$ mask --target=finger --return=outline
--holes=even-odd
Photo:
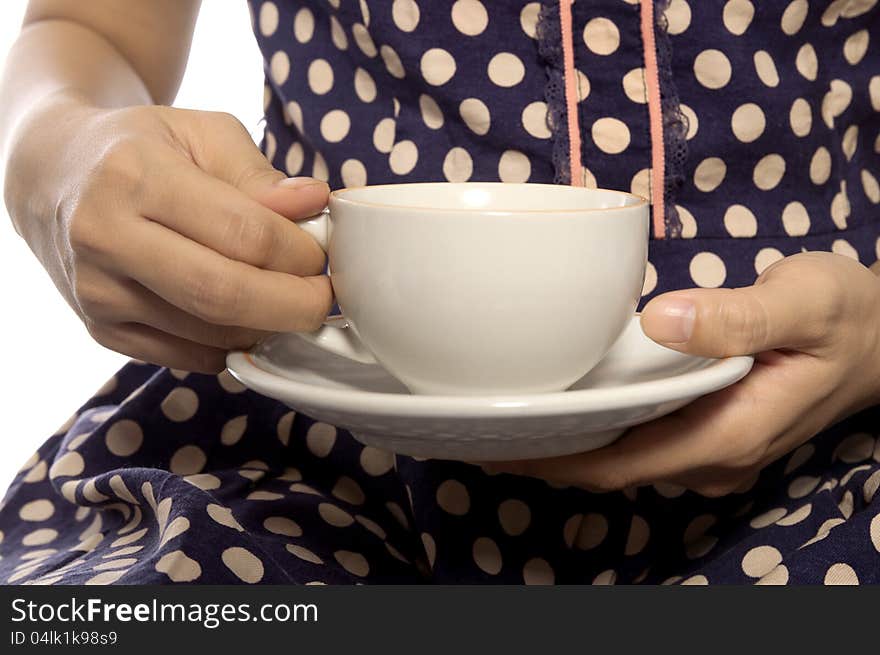
[[[327,276],[301,277],[260,269],[225,257],[154,222],[141,221],[134,223],[126,238],[118,243],[120,268],[116,273],[132,278],[177,307],[207,322],[219,325],[230,325],[266,331],[313,331],[321,325],[331,308],[333,294]]]
[[[270,333],[244,328],[211,324],[181,310],[133,280],[105,279],[102,283],[108,288],[100,307],[91,309],[90,316],[93,320],[111,323],[132,323],[145,325],[186,340],[226,351],[248,348]]]
[[[642,312],[641,324],[645,334],[657,342],[674,349],[706,357],[721,357],[749,354],[780,348],[805,348],[821,344],[833,331],[833,322],[838,318],[841,286],[836,282],[837,272],[820,258],[795,259],[788,262],[781,262],[753,286],[736,289],[694,289],[666,293],[650,301]]]
[[[92,332],[94,337],[102,346],[146,362],[182,370],[201,373],[218,373],[225,368],[226,351],[214,348],[166,334],[148,326],[135,324],[119,324],[102,328]]]
[[[225,113],[202,112],[191,112],[193,136],[191,143],[192,154],[200,168],[210,175],[229,183],[253,199],[281,215],[291,219],[303,218],[319,213],[326,204],[329,188],[325,182],[308,178],[295,178],[317,184],[311,189],[316,198],[321,197],[321,205],[307,210],[296,196],[297,183],[285,183],[285,175],[273,167],[253,141],[245,127],[234,117]]]
[[[597,450],[572,456],[510,463],[501,466],[506,471],[585,487],[609,490],[675,479],[692,471],[721,464],[730,467],[750,467],[762,461],[775,438],[789,429],[809,407],[811,395],[804,380],[817,379],[811,375],[791,376],[789,367],[781,362],[771,365],[757,365],[749,375],[737,384],[700,398],[679,411],[633,428],[615,443]]]
[[[182,158],[175,158],[163,166],[155,185],[155,192],[145,196],[139,209],[144,216],[229,258],[261,268],[298,275],[317,275],[323,271],[326,256],[314,239],[286,218],[249,197],[234,187],[206,173]],[[319,213],[326,204],[326,184],[306,178],[284,181],[289,184],[283,190],[288,200],[288,208],[305,217]]]

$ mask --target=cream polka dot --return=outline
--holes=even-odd
[[[698,286],[706,288],[716,288],[721,286],[726,278],[726,268],[722,259],[713,253],[707,252],[700,252],[691,259],[689,270],[692,279]]]
[[[369,565],[366,559],[362,554],[345,550],[334,551],[334,557],[339,564],[347,571],[353,575],[360,577],[368,576],[369,570]]]
[[[529,526],[531,519],[531,513],[527,504],[517,499],[508,499],[500,504],[498,510],[499,521],[505,533],[511,536],[517,536],[522,534]]]
[[[800,476],[791,482],[788,488],[788,496],[794,499],[803,498],[813,491],[819,483],[819,478],[811,476]]]
[[[443,173],[448,182],[465,182],[469,180],[473,172],[473,164],[471,156],[464,148],[458,147],[453,147],[447,154],[444,159],[443,166]]]
[[[535,138],[546,139],[550,138],[551,132],[548,123],[548,111],[547,104],[542,101],[535,101],[526,106],[522,113],[521,118],[522,124],[525,130]]]
[[[394,457],[392,453],[372,447],[366,445],[361,452],[359,459],[361,467],[368,475],[379,477],[392,469],[394,465]]]
[[[763,50],[755,51],[753,59],[756,73],[764,85],[773,88],[777,87],[779,83],[779,75],[775,63],[770,54]]]
[[[723,181],[726,175],[727,169],[725,162],[721,159],[717,157],[709,157],[700,162],[695,169],[694,178],[694,183],[697,188],[704,192],[710,192],[715,190]]]
[[[46,462],[41,460],[34,465],[23,478],[23,482],[28,483],[34,483],[42,481],[46,478],[48,469]]]
[[[837,563],[828,568],[824,577],[823,585],[858,585],[859,581],[858,577],[854,569],[849,565],[845,563]]]
[[[869,93],[872,106],[875,111],[880,111],[880,75],[874,75],[869,82]]]
[[[809,43],[805,43],[799,50],[795,60],[796,68],[803,77],[810,81],[815,81],[818,73],[818,60],[814,47]]]
[[[794,0],[786,7],[781,20],[781,29],[785,34],[790,36],[796,34],[802,27],[806,19],[809,6],[808,0]]]
[[[850,85],[840,79],[834,79],[830,84],[829,90],[823,98],[821,109],[821,113],[824,121],[829,128],[834,128],[835,119],[841,115],[847,108],[851,102],[853,93]]]
[[[778,249],[768,247],[766,248],[762,248],[756,255],[754,264],[756,272],[759,275],[771,265],[785,257]]]
[[[846,188],[846,182],[841,180],[840,189],[834,196],[831,203],[830,212],[833,221],[839,230],[846,229],[848,219],[851,213],[851,207]]]
[[[324,521],[330,525],[336,527],[347,527],[354,522],[353,516],[343,509],[331,503],[320,503],[318,507],[319,514]]]
[[[794,525],[804,520],[810,515],[812,508],[811,504],[808,503],[786,516],[777,520],[775,524],[785,527]]]
[[[335,426],[320,422],[315,422],[309,428],[306,437],[307,446],[310,452],[317,457],[323,458],[328,456],[332,450],[336,442],[337,432]]]
[[[820,185],[826,183],[830,176],[832,162],[830,152],[824,146],[820,146],[813,155],[811,159],[809,172],[811,181],[815,184]]]
[[[317,95],[323,95],[327,93],[332,89],[334,82],[334,73],[330,64],[324,59],[319,58],[312,61],[308,68],[307,76],[309,86],[312,92]]]
[[[624,552],[625,556],[633,556],[643,551],[649,540],[650,532],[649,526],[645,519],[635,514],[632,518]]]
[[[368,27],[370,23],[370,12],[369,7],[366,0],[359,0],[359,5],[361,12],[363,23]]]
[[[374,146],[379,152],[386,153],[390,153],[393,148],[396,128],[396,124],[394,118],[384,118],[379,121],[373,133],[373,142]]]
[[[68,452],[56,459],[49,470],[49,475],[52,479],[63,476],[70,477],[79,475],[85,470],[85,463],[81,455],[76,452]]]
[[[609,19],[602,17],[598,17],[590,20],[583,29],[583,40],[588,49],[594,53],[600,55],[607,55],[611,54],[617,50],[620,44],[620,35],[617,26]]]
[[[218,489],[221,485],[220,479],[211,474],[197,474],[195,475],[183,477],[186,482],[203,490],[211,490]]]
[[[754,237],[757,232],[757,220],[753,213],[745,205],[734,204],[727,209],[724,216],[724,224],[730,236],[742,238]]]
[[[588,168],[584,167],[582,169],[582,182],[585,187],[594,189],[598,188],[598,184],[594,175]]]
[[[756,165],[753,172],[753,180],[755,185],[760,189],[766,191],[771,190],[779,184],[785,172],[786,166],[785,160],[779,154],[770,154],[763,157]]]
[[[383,540],[387,539],[387,534],[384,529],[375,522],[361,515],[356,515],[355,520],[369,531]]]
[[[274,2],[264,2],[260,8],[258,21],[260,31],[263,36],[268,37],[275,33],[277,29],[279,21],[279,14],[278,9]]]
[[[537,38],[537,25],[541,6],[541,2],[531,2],[524,7],[520,14],[520,24],[524,33],[531,38]]]
[[[419,98],[420,113],[423,121],[428,128],[436,130],[441,128],[444,123],[444,119],[442,111],[436,101],[427,94],[421,94]]]
[[[667,32],[672,35],[677,35],[682,33],[687,30],[691,22],[691,12],[690,7],[685,0],[672,0],[669,4],[666,10],[665,15],[668,25]]]
[[[366,103],[373,102],[377,96],[377,88],[374,80],[370,74],[365,69],[358,67],[355,72],[354,79],[355,90],[357,95],[360,100]]]
[[[750,521],[750,526],[755,529],[760,529],[773,524],[787,514],[787,510],[784,508],[775,508],[765,512],[761,515],[757,516]]]
[[[738,36],[744,34],[748,28],[754,16],[755,10],[750,0],[728,0],[723,9],[723,22],[727,30],[733,34]]]
[[[446,480],[438,486],[436,493],[436,500],[439,507],[448,513],[459,516],[466,515],[470,508],[470,497],[466,487],[460,482],[456,480]]]
[[[880,185],[877,180],[871,172],[863,168],[860,175],[863,189],[865,194],[871,202],[875,204],[880,203]]]
[[[371,58],[375,57],[378,53],[378,52],[371,36],[365,26],[360,23],[355,23],[352,27],[352,34],[356,43],[361,51],[367,56]]]
[[[244,532],[243,528],[233,516],[231,509],[217,504],[212,503],[207,506],[206,510],[211,519],[221,525],[235,530],[239,532]]]
[[[19,509],[19,518],[25,521],[34,522],[44,521],[48,519],[54,514],[55,510],[53,503],[47,499],[38,499],[26,503]]]
[[[638,171],[633,177],[631,181],[630,188],[630,192],[651,201],[651,169],[646,168]]]
[[[768,585],[776,586],[788,584],[789,576],[789,571],[785,565],[780,564],[773,569],[767,574],[760,578],[755,584],[758,585]]]
[[[631,70],[623,76],[622,83],[624,92],[631,101],[641,104],[647,103],[647,94],[645,82],[645,69],[640,67]]]
[[[187,556],[182,550],[177,550],[168,553],[162,556],[155,566],[156,570],[167,575],[173,582],[190,582],[199,578],[203,572],[198,562]]]
[[[760,137],[763,133],[766,125],[766,121],[764,113],[760,106],[754,103],[745,103],[737,108],[734,112],[731,119],[731,129],[738,140],[744,143],[751,143]]]
[[[863,486],[863,497],[865,503],[871,503],[878,490],[880,487],[880,470],[873,473],[865,482]]]
[[[529,178],[531,174],[531,164],[527,156],[520,152],[515,150],[506,150],[500,157],[498,169],[499,178],[503,182],[511,183],[526,182]]]
[[[873,9],[879,0],[851,0],[846,3],[841,12],[842,17],[853,18],[864,14]]]
[[[127,570],[115,571],[111,571],[103,572],[87,580],[84,584],[87,585],[109,585],[115,583],[129,571]]]
[[[230,446],[239,442],[247,429],[248,415],[242,415],[231,419],[225,423],[221,430],[220,440],[223,445]]]
[[[441,86],[449,81],[454,75],[456,71],[456,62],[452,55],[447,51],[441,48],[431,48],[424,53],[420,61],[420,70],[425,81],[429,84],[435,86]]]
[[[803,137],[808,135],[812,128],[812,112],[809,104],[804,98],[797,98],[793,103],[790,110],[789,117],[791,128],[795,135],[799,137]]]
[[[410,140],[405,140],[394,144],[389,156],[389,165],[393,173],[400,175],[405,175],[411,172],[418,162],[418,149],[414,142]]]
[[[183,422],[192,418],[198,410],[199,402],[197,394],[191,389],[184,387],[177,387],[170,392],[161,403],[161,408],[164,415],[170,420],[176,422]]]
[[[483,4],[478,0],[458,0],[454,4],[451,11],[451,17],[453,24],[460,33],[469,36],[475,36],[481,34],[486,28],[488,24],[488,14]]]
[[[230,547],[223,551],[221,558],[226,567],[240,579],[246,583],[253,584],[260,582],[264,575],[264,569],[262,561],[255,555],[245,548],[239,547]]]
[[[523,580],[526,585],[553,585],[555,580],[554,570],[546,560],[539,558],[532,558],[524,565],[523,574]]]
[[[335,15],[330,15],[330,26],[331,40],[336,48],[342,51],[347,50],[348,46],[348,38],[343,27]]]
[[[624,122],[616,118],[610,117],[604,117],[598,119],[593,123],[591,131],[592,137],[594,142],[599,149],[609,154],[617,154],[622,152],[628,147],[631,138],[629,129]]]
[[[777,549],[771,546],[758,546],[748,551],[742,561],[742,569],[745,574],[751,577],[759,578],[767,574],[782,562],[782,555]]]
[[[279,86],[283,85],[288,79],[290,71],[290,61],[286,52],[281,50],[274,53],[270,59],[270,76],[274,83]]]
[[[277,146],[277,141],[275,136],[271,131],[265,130],[265,156],[267,160],[271,162],[274,158]]]
[[[345,187],[354,187],[365,186],[367,183],[367,171],[363,164],[358,159],[347,159],[342,165],[340,170],[343,183]]]
[[[880,512],[872,520],[869,528],[869,532],[872,544],[877,551],[880,552]]]
[[[584,100],[589,96],[591,88],[588,77],[581,71],[577,69],[576,73],[577,85],[578,101],[580,102]]]
[[[351,123],[349,116],[344,110],[336,109],[328,112],[322,119],[320,125],[321,136],[327,141],[331,143],[337,143],[343,140],[348,134],[350,129]]]
[[[725,87],[730,80],[732,72],[730,61],[721,51],[714,49],[706,49],[696,56],[694,63],[694,73],[700,84],[709,89],[719,89]]]
[[[365,495],[359,484],[351,478],[346,476],[341,476],[331,491],[332,495],[345,502],[354,505],[359,505],[364,503],[366,499]]]
[[[846,130],[842,139],[842,149],[847,161],[851,161],[854,155],[858,142],[858,125],[851,125]]]
[[[602,543],[606,537],[608,532],[608,521],[603,515],[595,513],[589,513],[583,517],[576,535],[575,545],[582,550],[588,550],[596,547]]]
[[[476,98],[469,98],[462,101],[459,107],[459,112],[462,119],[469,129],[476,134],[482,136],[488,133],[491,123],[491,117],[488,107],[480,100]]]
[[[285,105],[284,112],[287,120],[295,126],[298,132],[303,133],[303,117],[300,105],[295,101],[290,101]],[[234,388],[241,388],[239,392],[247,388],[230,375],[229,376],[228,371],[217,376],[223,388],[231,393],[237,393],[226,387],[233,384],[238,386]]]
[[[399,56],[394,49],[387,45],[382,45],[380,49],[380,53],[387,70],[391,76],[402,80],[405,76],[404,68]]]
[[[687,130],[686,139],[689,140],[693,138],[697,133],[699,125],[699,121],[697,116],[693,109],[687,105],[682,103],[680,106],[681,113],[687,121]]]
[[[498,574],[502,568],[502,556],[500,550],[497,545],[492,539],[486,537],[482,537],[475,540],[472,549],[472,554],[474,561],[479,568],[486,573],[492,575]]]
[[[498,86],[507,88],[515,86],[521,82],[525,74],[525,68],[522,62],[515,54],[507,52],[502,52],[494,56],[490,61],[488,65],[487,72],[490,80]]]
[[[175,452],[171,459],[169,468],[171,472],[180,475],[191,475],[201,472],[207,462],[207,458],[203,450],[197,446],[193,445],[188,445],[182,447]]]
[[[872,454],[874,446],[874,439],[872,435],[867,433],[857,433],[847,437],[838,444],[834,451],[833,458],[850,464],[854,464],[870,458]]]
[[[284,414],[278,421],[276,427],[276,435],[281,443],[286,446],[289,442],[292,426],[296,413],[292,411]]]
[[[128,419],[124,419],[113,424],[107,432],[105,442],[108,449],[111,453],[119,457],[126,457],[132,455],[140,448],[143,441],[143,433],[139,425],[133,421]]]
[[[592,585],[601,585],[605,586],[610,585],[614,585],[617,579],[617,573],[613,569],[609,569],[600,573],[596,576],[592,582]]]
[[[420,11],[417,3],[413,0],[394,0],[392,7],[392,17],[395,24],[401,31],[409,33],[415,30],[419,22],[420,16]]]
[[[304,44],[309,42],[314,34],[315,22],[314,16],[310,9],[303,7],[296,14],[294,20],[294,35],[297,41]]]
[[[785,206],[782,215],[782,222],[787,235],[792,236],[803,236],[808,233],[810,226],[810,218],[804,205],[797,201],[792,201]]]
[[[41,545],[44,545],[53,541],[58,537],[58,531],[53,529],[45,528],[30,532],[22,538],[22,544],[29,547]]]
[[[657,274],[656,267],[649,261],[646,266],[646,272],[641,295],[645,296],[653,292],[657,284]]]
[[[311,563],[320,565],[323,564],[323,560],[311,551],[303,547],[293,544],[287,544],[285,547],[286,550],[300,559]]]
[[[845,256],[859,262],[858,252],[850,243],[843,239],[837,239],[832,244],[832,252],[836,254]]]
[[[844,56],[847,62],[852,65],[858,64],[864,57],[867,51],[869,43],[869,35],[868,30],[864,29],[851,35],[846,39],[843,49]]]

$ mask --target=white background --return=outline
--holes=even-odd
[[[125,361],[125,357],[104,349],[92,341],[76,316],[57,292],[46,273],[14,230],[0,202],[0,346],[2,350],[0,369],[0,497],[20,466],[47,436],[51,435]],[[262,62],[250,29],[247,5],[243,0],[204,0],[185,79],[175,104],[184,107],[227,111],[234,114],[256,135],[262,113]],[[0,5],[0,62],[5,62],[6,54],[16,37],[26,6],[26,0],[1,0]]]

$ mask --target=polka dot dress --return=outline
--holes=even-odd
[[[880,9],[876,0],[699,1],[602,0],[572,3],[569,29],[563,31],[558,2],[463,0],[252,0],[254,30],[265,55],[267,126],[262,150],[279,170],[328,180],[333,187],[426,180],[571,183],[631,190],[654,200],[655,224],[643,300],[670,289],[748,285],[775,260],[805,250],[828,250],[871,264],[880,256],[880,74]],[[850,417],[771,465],[748,486],[722,498],[707,499],[666,483],[602,496],[452,462],[414,460],[360,445],[347,433],[245,389],[227,374],[204,376],[131,362],[25,463],[0,507],[0,582],[15,584],[206,583],[663,583],[850,584],[880,582],[880,407]],[[564,34],[573,53],[573,68],[561,69]],[[655,16],[646,41],[643,20],[649,8]],[[579,149],[572,147],[570,125],[578,125]],[[576,180],[570,175],[575,158],[583,164]],[[661,134],[650,127],[659,110]],[[649,93],[656,74],[660,98]]]

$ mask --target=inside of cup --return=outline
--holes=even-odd
[[[454,211],[471,211],[475,210],[511,212],[548,211],[575,211],[596,210],[632,206],[644,203],[645,199],[626,192],[547,184],[509,183],[414,183],[408,184],[371,186],[340,190],[334,193],[338,199],[358,204]]]

